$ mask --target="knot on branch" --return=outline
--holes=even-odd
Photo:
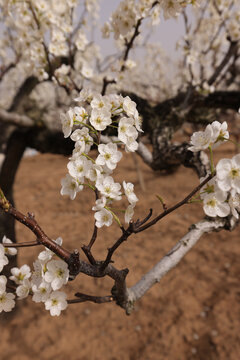
[[[70,256],[68,260],[68,265],[70,276],[70,280],[73,280],[75,277],[80,271],[80,261],[79,254],[78,250],[74,250],[74,252],[70,254]]]

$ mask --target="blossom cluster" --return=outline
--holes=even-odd
[[[122,196],[126,196],[129,204],[125,212],[125,222],[129,223],[134,213],[134,208],[138,199],[134,192],[134,184],[123,181],[123,186],[119,183],[115,182],[112,176],[113,171],[122,157],[122,153],[118,149],[118,145],[124,145],[126,152],[133,152],[137,150],[138,146],[137,140],[138,132],[142,132],[140,116],[136,108],[136,103],[131,100],[128,96],[124,97],[120,95],[101,95],[88,90],[83,89],[77,99],[81,106],[77,106],[68,110],[66,114],[61,115],[63,133],[65,137],[70,136],[75,143],[73,153],[67,166],[68,170],[68,174],[61,182],[62,186],[61,195],[69,195],[72,200],[75,199],[77,193],[87,186],[96,192],[97,196],[96,204],[92,208],[95,212],[96,227],[110,226],[114,218],[120,225],[120,220],[111,206],[112,202],[121,200]],[[109,127],[117,133],[116,141],[107,136],[107,143],[102,143],[101,133]],[[93,157],[89,153],[94,144],[97,149],[97,156]],[[73,128],[77,125],[77,129]]]
[[[113,13],[110,19],[110,22],[105,23],[103,29],[102,28],[103,37],[108,38],[111,32],[115,33],[114,34],[114,38],[117,39],[127,36],[131,33],[136,25],[138,20],[145,18],[150,17],[153,25],[158,24],[160,20],[160,15],[162,11],[165,19],[177,17],[186,6],[188,4],[199,5],[202,0],[190,0],[186,1],[178,0],[165,0],[157,2],[153,0],[122,0],[117,9]]]
[[[39,253],[38,258],[33,264],[33,272],[27,264],[25,264],[20,267],[12,267],[10,279],[15,283],[15,290],[17,299],[21,299],[25,298],[29,295],[31,295],[34,302],[44,302],[46,310],[50,310],[50,314],[53,316],[59,316],[62,310],[67,309],[66,293],[58,290],[67,283],[69,276],[69,272],[67,264],[63,260],[54,258],[54,253],[46,248],[45,250]],[[15,305],[15,294],[6,292],[7,282],[6,276],[2,275],[0,277],[0,312],[4,311],[7,312],[11,311]],[[0,271],[8,262],[6,255],[16,255],[17,251],[15,248],[10,248],[4,247],[5,243],[11,243],[11,241],[4,236],[3,241],[2,239],[3,245],[0,243]],[[62,243],[62,239],[58,238],[55,242],[60,246]]]
[[[231,214],[238,219],[240,210],[240,154],[236,154],[232,159],[221,159],[216,166],[216,175],[201,189],[200,196],[203,202],[203,209],[207,216],[214,217],[218,216],[221,217],[225,217]],[[192,146],[188,149],[194,152],[209,149],[211,153],[215,147],[229,139],[229,133],[227,129],[227,123],[225,122],[221,123],[215,120],[213,123],[208,125],[204,131],[195,132],[191,138],[191,142]],[[210,165],[213,169],[213,164]]]

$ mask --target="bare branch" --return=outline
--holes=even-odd
[[[224,68],[235,54],[238,49],[238,42],[236,41],[230,41],[230,45],[228,50],[218,67],[215,70],[211,77],[209,78],[208,83],[210,85],[212,85],[221,73]]]
[[[146,224],[133,230],[136,233],[141,232],[152,226],[158,222],[161,219],[170,213],[174,211],[185,204],[187,204],[190,199],[210,180],[215,176],[215,173],[211,174],[203,181],[196,187],[182,200],[170,208],[169,208],[161,213],[152,220]]]
[[[66,301],[70,304],[79,303],[87,301],[93,302],[99,304],[110,302],[111,302],[114,300],[113,296],[101,296],[103,297],[98,296],[94,296],[81,293],[76,293],[75,296],[79,298],[78,299],[74,299]]]
[[[197,242],[203,234],[222,230],[226,224],[226,219],[216,219],[212,221],[204,220],[192,226],[190,231],[179,241],[177,243],[159,262],[133,286],[127,290],[128,296],[128,304],[126,310],[131,312],[133,308],[133,303],[137,300],[141,298],[153,285],[159,282],[162,277],[168,273],[171,269],[177,265],[180,261],[189,251]]]

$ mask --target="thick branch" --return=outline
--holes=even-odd
[[[192,226],[190,231],[162,258],[159,262],[132,287],[127,290],[128,294],[128,301],[126,309],[127,313],[132,311],[134,302],[139,299],[155,284],[159,282],[162,277],[168,273],[171,269],[177,265],[180,261],[190,250],[194,246],[204,233],[209,233],[213,231],[218,231],[222,230],[225,226],[227,221],[226,219],[216,219],[212,221],[204,220]]]

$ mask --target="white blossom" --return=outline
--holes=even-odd
[[[22,284],[17,287],[16,292],[17,295],[19,299],[22,299],[27,297],[31,288],[31,284],[29,280],[28,279],[24,279]]]
[[[15,305],[15,301],[13,300],[15,297],[15,295],[11,293],[7,293],[5,292],[1,294],[0,295],[0,314],[3,310],[5,312],[9,312],[13,309]]]
[[[37,260],[33,262],[33,266],[34,270],[33,269],[31,279],[31,283],[33,286],[37,286],[42,282],[44,274],[45,264],[44,262],[37,259]],[[43,250],[38,256],[43,253],[45,253]],[[47,262],[49,260],[48,258]]]
[[[70,110],[66,113],[68,114],[62,113],[61,112],[60,117],[62,124],[62,130],[65,138],[69,137],[71,133],[73,125],[73,119],[72,112]]]
[[[120,161],[122,157],[122,153],[121,152],[117,150],[117,145],[111,142],[107,144],[100,144],[98,147],[99,154],[96,160],[96,164],[99,165],[103,166],[105,165],[111,170],[115,169],[117,165],[117,161],[118,163]]]
[[[92,210],[97,211],[98,211],[104,208],[106,204],[106,198],[107,197],[103,196],[101,198],[96,200],[95,204],[96,205],[92,207]]]
[[[0,272],[1,272],[4,266],[8,264],[9,261],[5,254],[5,249],[3,245],[1,243],[0,245]]]
[[[6,276],[2,275],[0,275],[0,294],[4,293],[6,290],[7,279]]]
[[[45,250],[39,253],[38,258],[41,262],[43,264],[44,264],[50,260],[51,260],[53,255],[54,255],[54,252],[53,252],[49,249],[45,247]],[[58,245],[61,246],[63,241],[64,240],[60,237],[59,236],[56,240],[52,240]],[[38,273],[41,270],[38,264],[36,262],[36,269],[35,269]]]
[[[63,285],[67,283],[69,277],[69,273],[68,266],[63,260],[52,260],[48,262],[46,266],[47,270],[44,276],[45,281],[51,284],[53,290],[57,290],[61,288],[62,286]]]
[[[71,139],[76,142],[75,145],[74,151],[73,152],[73,156],[72,158],[76,157],[82,154],[83,153],[87,154],[90,150],[93,143],[93,138],[89,135],[89,131],[87,127],[83,127],[82,129],[78,129],[73,132],[71,136]]]
[[[224,217],[228,216],[230,212],[230,207],[229,205],[226,201],[225,203],[226,197],[227,196],[222,193],[224,192],[218,192],[214,193],[211,193],[205,196],[203,202],[203,207],[204,211],[208,216],[213,217],[219,216],[220,217]]]
[[[126,146],[126,150],[132,152],[136,151],[138,147],[138,142],[137,144],[136,140],[138,136],[138,132],[134,126],[135,122],[133,118],[122,117],[119,122],[118,129],[118,136],[119,140],[123,142]]]
[[[89,160],[84,156],[79,156],[79,157],[70,161],[67,165],[68,170],[70,175],[81,183],[85,182],[84,181],[84,177],[92,167],[92,162]]]
[[[100,165],[94,164],[92,164],[92,166],[88,171],[86,175],[86,177],[92,181],[96,182],[97,180],[101,175],[103,171],[103,169]]]
[[[216,167],[217,180],[219,188],[224,191],[228,191],[232,189],[235,189],[239,194],[240,192],[240,154],[236,154],[232,159],[221,159],[218,163]]]
[[[83,189],[83,185],[79,185],[78,181],[70,175],[68,174],[66,174],[65,178],[61,179],[61,183],[62,187],[60,192],[62,196],[63,195],[68,195],[72,201],[73,200],[74,200],[76,196],[77,193]]]
[[[75,101],[82,102],[86,102],[90,103],[92,101],[93,97],[95,94],[93,90],[87,88],[83,88],[80,92],[78,97],[74,99]]]
[[[105,225],[106,226],[110,226],[112,223],[113,217],[112,213],[104,208],[99,211],[95,212],[94,216],[96,221],[96,225],[99,229],[100,228]]]
[[[138,202],[138,199],[134,192],[134,186],[133,184],[129,182],[127,184],[124,180],[123,182],[123,186],[126,197],[127,196],[129,203],[133,205],[134,204],[136,204],[137,200]]]
[[[192,146],[188,148],[190,150],[194,152],[195,152],[207,149],[211,144],[212,140],[213,132],[211,125],[212,124],[209,124],[204,131],[195,132],[191,137],[191,142]]]
[[[239,219],[240,205],[240,193],[237,193],[236,190],[231,190],[231,192],[230,197],[228,202],[231,209],[231,212],[233,216],[237,219]]]
[[[62,310],[65,310],[67,307],[66,295],[64,292],[58,291],[53,291],[45,302],[45,308],[46,310],[50,310],[50,314],[53,316],[59,316]]]
[[[33,295],[32,300],[37,303],[40,302],[44,302],[48,299],[50,294],[52,290],[50,283],[47,282],[43,280],[39,285],[40,286],[33,285],[32,287]]]
[[[96,130],[101,131],[105,130],[107,126],[111,124],[112,120],[111,119],[111,112],[105,109],[98,110],[100,109],[93,109],[91,114],[90,121],[91,124]]]
[[[134,214],[134,210],[135,204],[130,204],[127,208],[125,212],[125,222],[129,224],[129,223],[131,220]]]
[[[101,194],[107,197],[108,198],[119,200],[121,199],[121,191],[120,193],[121,186],[119,183],[115,183],[113,178],[111,176],[108,176],[104,177],[97,179],[96,185],[97,189],[101,192]]]
[[[31,276],[31,270],[29,266],[25,264],[19,268],[17,267],[13,267],[11,270],[12,276],[9,278],[17,284],[23,284],[23,282],[25,279],[29,279]]]
[[[216,121],[214,121],[211,125],[213,131],[212,140],[213,144],[214,142],[214,146],[218,145],[223,142],[228,140],[229,138],[229,133],[227,130],[227,123],[226,121],[221,124],[220,122]]]
[[[104,109],[110,112],[111,108],[111,104],[109,100],[108,96],[103,96],[100,94],[95,94],[93,98],[90,105],[91,105],[92,109],[97,109],[99,110]]]
[[[4,247],[5,251],[6,256],[7,255],[9,255],[13,256],[17,254],[17,249],[13,247]],[[12,244],[13,242],[4,235],[2,241],[3,246],[5,244]]]

